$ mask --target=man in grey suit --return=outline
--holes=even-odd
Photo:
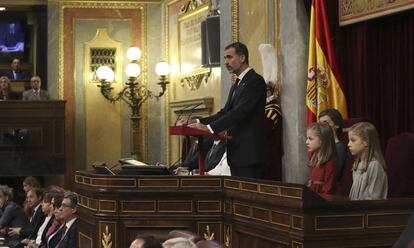
[[[28,90],[23,92],[22,99],[23,100],[30,100],[34,101],[45,100],[49,100],[49,94],[47,91],[40,88],[41,86],[41,80],[39,76],[33,76],[30,81],[31,83],[32,89]]]

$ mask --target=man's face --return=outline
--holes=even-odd
[[[2,208],[4,206],[8,199],[9,198],[2,193],[0,193],[0,208]]]
[[[73,218],[76,212],[76,209],[72,207],[72,206],[69,199],[65,198],[66,199],[63,199],[61,206],[59,209],[61,219],[65,222]]]
[[[0,89],[3,90],[8,90],[8,82],[5,80],[1,80],[0,83]]]
[[[20,62],[19,59],[14,59],[11,64],[12,69],[14,70],[18,70],[20,66]]]
[[[245,60],[245,56],[236,54],[235,48],[231,47],[231,48],[225,50],[224,53],[224,63],[226,67],[229,72],[238,75],[240,74],[240,69],[242,62],[243,64]]]
[[[41,82],[39,78],[37,77],[32,77],[31,80],[31,85],[34,90],[39,90],[41,85]]]
[[[27,202],[30,207],[35,207],[38,203],[40,199],[39,198],[33,191],[34,190],[31,190],[27,192],[27,194],[26,198]]]

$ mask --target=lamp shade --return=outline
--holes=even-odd
[[[98,78],[98,79],[103,80],[109,81],[110,82],[114,80],[114,73],[112,69],[108,66],[101,66],[96,70],[96,74]]]
[[[158,63],[155,68],[156,72],[157,75],[161,76],[165,76],[169,74],[170,72],[170,67],[168,63],[164,61],[162,61]]]
[[[135,78],[139,76],[141,72],[141,69],[139,65],[135,63],[131,63],[127,65],[125,72],[128,77],[133,77]]]
[[[135,47],[130,47],[127,51],[127,56],[130,61],[139,61],[142,55],[142,53],[140,49],[141,48]]]

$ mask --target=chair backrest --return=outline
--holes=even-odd
[[[347,152],[345,164],[343,170],[342,178],[340,178],[341,183],[337,193],[344,196],[348,196],[352,185],[352,167],[354,160],[352,155],[349,150],[347,148]],[[339,138],[339,139],[346,147],[349,141],[348,136],[348,131],[351,126],[357,123],[361,122],[365,120],[364,118],[348,118],[350,119],[345,119],[344,122],[343,131]]]
[[[414,135],[410,133],[402,133],[398,135],[390,138],[388,141],[385,154],[385,158],[387,165],[387,170],[389,186],[387,187],[389,188],[388,197],[414,197],[414,188],[412,184],[414,180]]]
[[[220,243],[214,240],[201,240],[196,243],[197,248],[225,248],[223,247],[225,246]]]
[[[186,230],[173,230],[168,233],[168,239],[180,237],[186,238],[191,240],[195,243],[196,243],[201,240],[203,240],[203,238],[199,235],[193,232]]]

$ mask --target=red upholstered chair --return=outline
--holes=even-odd
[[[201,240],[196,243],[197,248],[224,248],[225,246],[218,242],[214,240]]]
[[[414,135],[410,133],[402,133],[398,135],[390,138],[388,141],[386,149],[385,158],[387,165],[388,183],[389,181],[388,190],[388,197],[414,197],[414,188],[413,184],[414,180]]]
[[[191,240],[195,243],[196,243],[201,240],[203,240],[203,238],[199,235],[190,231],[186,230],[173,230],[168,233],[168,239],[180,237],[186,238]]]
[[[345,165],[343,172],[342,178],[340,179],[341,183],[339,188],[337,192],[337,194],[345,196],[348,196],[351,188],[352,186],[352,167],[354,160],[352,155],[349,150],[350,149],[347,149],[347,153]],[[344,143],[346,147],[348,143],[349,142],[348,135],[348,129],[353,125],[360,122],[365,121],[365,119],[363,118],[350,118],[344,120],[344,123],[342,135],[339,137],[340,141]]]

